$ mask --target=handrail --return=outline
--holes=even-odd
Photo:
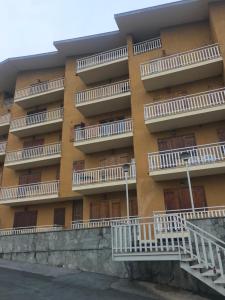
[[[19,128],[28,127],[37,124],[39,124],[56,120],[61,119],[63,116],[63,108],[56,108],[58,109],[54,109],[37,113],[32,114],[21,117],[16,118],[12,120],[10,126],[10,130],[19,129]]]
[[[123,134],[125,133],[132,132],[133,128],[133,124],[132,119],[126,119],[122,120],[111,122],[88,126],[79,129],[75,129],[75,141],[77,142],[106,137],[110,136]]]
[[[121,47],[110,50],[103,52],[98,53],[93,55],[82,58],[77,59],[77,71],[80,71],[84,69],[99,65],[105,63],[128,57],[128,53],[127,46],[122,46],[124,47]]]
[[[6,150],[7,141],[2,141],[4,142],[0,142],[0,154],[4,154]]]
[[[188,162],[189,166],[208,164],[217,162],[225,160],[225,145],[224,141],[219,143],[215,143],[188,147],[166,150],[157,152],[153,152],[148,154],[149,166],[150,171],[161,170],[159,169],[168,168],[182,167],[186,165],[181,158],[181,152],[187,152],[190,156]]]
[[[119,165],[102,167],[98,168],[89,169],[78,171],[74,171],[73,174],[73,185],[76,186],[88,184],[102,183],[112,181],[125,180],[125,174],[123,170],[123,165],[121,164]],[[128,174],[128,179],[135,179],[136,177],[136,168],[135,163],[130,163],[129,166],[130,166]]]
[[[25,97],[28,97],[46,92],[51,91],[57,90],[64,87],[64,77],[60,77],[62,78],[59,78],[51,80],[47,80],[41,83],[36,83],[24,88],[18,89],[15,92],[14,98],[15,100],[16,101]]]
[[[190,65],[197,63],[203,62],[211,59],[215,59],[221,57],[221,56],[218,44],[212,44],[214,45],[209,45],[199,48],[194,49],[164,57],[158,58],[141,64],[140,66],[141,76],[143,77],[174,69],[175,69]]]
[[[217,89],[189,95],[183,96],[162,101],[157,101],[157,102],[145,105],[144,112],[145,120],[153,119],[171,115],[176,114],[208,108],[216,106],[225,104],[225,88]]]
[[[19,161],[27,160],[36,158],[47,157],[54,155],[61,154],[61,143],[50,143],[52,144],[47,144],[31,147],[29,147],[17,150],[12,151],[8,151],[6,154],[5,163],[9,163]]]
[[[75,95],[75,104],[82,104],[87,102],[105,98],[112,96],[118,95],[130,92],[130,81],[131,80],[127,79],[122,81],[118,81],[113,83],[92,88],[77,92]]]
[[[155,49],[158,49],[162,47],[161,40],[161,39],[162,38],[158,37],[156,38],[155,38],[147,40],[137,43],[136,42],[133,46],[133,49],[134,55],[140,54],[146,52],[151,51]]]
[[[47,181],[36,183],[22,185],[7,187],[2,187],[0,191],[0,201],[16,200],[20,199],[40,196],[44,196],[58,194],[59,190],[59,182],[60,181],[57,180],[53,181]]]

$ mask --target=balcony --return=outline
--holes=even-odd
[[[55,144],[51,144],[38,146],[34,147],[24,148],[20,150],[8,152],[6,153],[5,162],[5,167],[9,167],[17,170],[20,169],[24,169],[45,166],[54,165],[59,163],[60,162],[61,154],[61,146],[60,142]]]
[[[7,114],[1,115],[0,118],[0,135],[3,135],[8,133],[10,124],[10,115],[8,112]]]
[[[110,166],[79,171],[75,171],[73,174],[73,178],[72,187],[73,191],[79,192],[84,195],[118,191],[125,191],[125,175],[123,169],[123,165],[116,165],[114,166]],[[136,168],[135,163],[130,163],[130,169],[128,175],[128,186],[131,190],[136,188]]]
[[[63,108],[58,108],[58,109],[46,111],[34,114],[27,115],[23,117],[18,118],[11,121],[10,130],[10,132],[20,137],[25,137],[31,135],[41,134],[56,131],[61,130],[62,126],[63,118]]]
[[[0,143],[0,162],[4,162],[5,157],[6,149],[7,142],[5,141],[1,142]]]
[[[151,39],[141,42],[137,43],[133,45],[133,51],[134,55],[136,55],[151,51],[152,51],[156,49],[160,49],[162,46],[160,37],[152,39]]]
[[[213,122],[221,120],[224,120],[225,112],[225,89],[223,88],[221,89],[213,90],[187,96],[185,96],[164,101],[153,103],[145,106],[144,111],[145,123],[151,132],[158,132],[168,130],[172,130],[178,128],[191,126]]]
[[[47,182],[42,182],[23,185],[20,185],[12,187],[2,187],[0,191],[0,204],[5,205],[16,206],[20,206],[24,204],[32,204],[45,203],[51,202],[59,198],[59,181],[49,181]]]
[[[133,123],[131,119],[124,120],[113,122],[95,125],[96,126],[91,126],[85,127],[81,129],[75,130],[75,137],[74,146],[85,153],[93,153],[113,149],[123,148],[127,147],[132,146],[133,134]]]
[[[75,94],[75,106],[83,115],[87,117],[105,113],[130,108],[131,104],[130,103],[130,97],[131,93],[130,86],[130,80],[123,80],[125,81],[115,82],[115,83],[102,86],[82,91]]]
[[[26,108],[39,105],[57,101],[62,100],[64,95],[64,78],[60,78],[53,80],[45,81],[41,83],[31,85],[25,88],[21,89],[15,91],[14,102],[20,105],[25,108]]]
[[[81,58],[77,60],[76,71],[77,73],[87,85],[95,82],[98,82],[122,76],[128,74],[128,54],[127,45],[119,48],[100,53],[87,57]]]
[[[200,48],[157,59],[155,59],[140,65],[141,76],[144,86],[147,91],[151,91],[164,88],[198,80],[215,76],[222,74],[223,64],[223,60],[219,48],[218,44],[213,44],[215,45],[210,45]]]
[[[184,162],[181,158],[182,153],[187,152],[190,157],[188,161],[188,164],[191,175],[191,177],[195,177],[213,175],[221,174],[225,173],[225,144],[223,141],[222,143],[218,143],[175,149],[152,153],[148,154],[149,166],[149,175],[153,177],[157,181],[177,179],[182,178],[186,178],[186,167]]]

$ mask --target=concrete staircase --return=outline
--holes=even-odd
[[[121,223],[119,222],[112,223],[112,243],[113,259],[117,261],[167,261],[176,260],[180,262],[180,267],[187,272],[208,286],[221,295],[225,296],[225,243],[221,240],[210,234],[199,227],[177,215],[168,215],[164,218],[160,218],[160,223],[154,218],[141,218],[134,220]]]

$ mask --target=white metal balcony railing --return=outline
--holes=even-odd
[[[114,96],[130,92],[130,80],[123,80],[125,81],[115,82],[115,83],[102,86],[82,91],[76,93],[75,96],[75,104],[80,104],[96,100]]]
[[[208,144],[190,147],[175,149],[158,152],[150,153],[148,155],[149,163],[149,167],[150,171],[155,171],[170,168],[175,168],[184,167],[185,165],[184,161],[181,158],[181,154],[186,151],[190,157],[188,161],[188,166],[196,166],[200,165],[216,163],[221,162],[225,160],[225,142],[220,143]]]
[[[134,55],[140,54],[143,53],[154,50],[154,49],[158,49],[162,47],[161,41],[160,37],[156,38],[155,38],[140,42],[133,45],[133,49]]]
[[[8,112],[7,114],[1,115],[0,118],[0,127],[2,125],[9,124],[10,120],[10,115]]]
[[[200,110],[217,106],[225,104],[225,88],[215,90],[203,92],[196,94],[184,96],[172,99],[166,101],[162,101],[146,105],[144,109],[144,116],[146,120],[163,117],[186,112]]]
[[[24,227],[20,227],[10,228],[0,229],[0,236],[16,235],[25,234],[39,233],[46,232],[59,231],[63,230],[63,226],[57,225],[43,225],[45,226],[40,226]]]
[[[215,206],[211,207],[203,207],[195,208],[194,211],[190,208],[191,209],[170,210],[166,211],[154,211],[154,215],[155,223],[159,223],[160,224],[169,221],[169,223],[173,220],[173,216],[177,216],[185,220],[200,219],[207,219],[212,218],[225,217],[225,206]]]
[[[195,64],[203,62],[214,59],[220,58],[221,56],[218,43],[213,45],[210,45],[200,48],[180,53],[179,53],[166,57],[155,59],[148,62],[143,63],[140,65],[141,75],[143,77],[171,70],[176,69]]]
[[[131,223],[135,217],[136,218],[138,217],[134,216],[130,216],[128,221],[125,215],[124,217],[105,218],[98,219],[82,220],[72,221],[71,228],[74,229],[88,229],[95,228],[110,227],[113,223],[113,222],[117,221],[119,223],[120,221],[122,225],[123,224],[129,222]]]
[[[58,194],[59,190],[59,181],[45,181],[47,182],[42,182],[23,185],[21,185],[10,187],[2,187],[0,191],[0,201],[4,202],[5,201],[13,200],[17,200],[29,198],[43,197]]]
[[[7,142],[5,141],[1,142],[0,143],[0,154],[5,154]]]
[[[125,180],[125,175],[123,169],[123,165],[116,165],[114,166],[110,166],[98,168],[89,169],[81,171],[74,171],[73,174],[73,186],[86,185],[99,183],[103,183],[115,181]],[[131,163],[130,165],[130,169],[128,173],[128,180],[131,179],[135,179],[136,177],[136,168],[135,163]]]
[[[77,71],[80,71],[85,69],[88,68],[111,62],[122,59],[128,57],[128,53],[127,46],[123,46],[123,47],[118,48],[107,51],[89,56],[83,58],[77,59]]]
[[[48,91],[52,91],[60,89],[64,87],[64,78],[59,78],[57,79],[45,81],[44,82],[31,85],[28,87],[16,90],[15,93],[14,99],[17,100],[23,98],[48,92]]]
[[[125,119],[127,120],[115,121],[117,122],[112,122],[85,127],[84,128],[75,130],[75,142],[88,141],[86,140],[102,138],[110,136],[119,135],[127,133],[132,132],[133,128],[133,124],[132,119]]]
[[[13,130],[22,128],[27,127],[38,124],[60,120],[62,117],[63,119],[63,108],[59,108],[57,109],[51,110],[33,114],[27,115],[23,117],[17,118],[11,121],[10,129]]]
[[[5,163],[9,163],[22,161],[32,159],[36,159],[44,157],[48,158],[49,157],[56,155],[60,155],[61,153],[61,143],[55,143],[53,144],[42,145],[38,146],[25,148],[19,150],[7,152],[6,154]]]

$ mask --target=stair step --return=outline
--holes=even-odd
[[[193,258],[188,257],[190,258],[185,257],[187,258],[181,258],[181,261],[184,262],[192,262],[197,261],[195,260],[197,259]]]
[[[202,264],[194,264],[196,265],[192,265],[191,268],[194,269],[202,269],[206,267]]]
[[[214,277],[218,276],[219,273],[220,275],[219,271],[215,270],[217,271],[211,270],[209,270],[201,274],[202,276],[207,277]]]
[[[221,284],[225,285],[225,277],[220,276],[220,277],[215,280],[214,283],[217,284]]]

